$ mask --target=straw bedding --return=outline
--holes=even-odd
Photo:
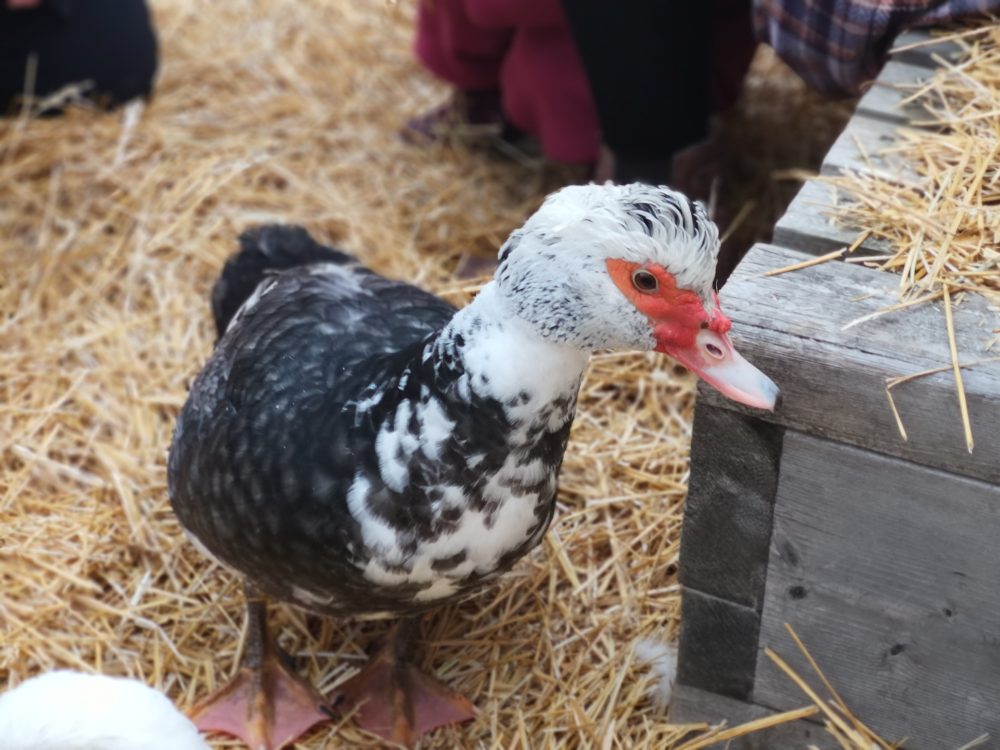
[[[964,49],[960,60],[938,68],[929,81],[918,88],[910,87],[906,103],[917,103],[924,114],[915,116],[912,128],[900,129],[898,143],[886,150],[892,161],[906,168],[898,177],[851,173],[831,181],[850,195],[850,200],[839,207],[838,216],[845,224],[862,227],[888,242],[893,252],[867,264],[900,274],[900,301],[913,301],[930,294],[942,295],[945,287],[984,294],[992,304],[1000,306],[1000,253],[997,249],[1000,221],[996,206],[1000,201],[1000,133],[997,129],[1000,98],[1000,24],[946,36]]]
[[[583,174],[464,146],[413,149],[394,136],[401,119],[438,101],[444,90],[415,68],[408,49],[412,7],[338,2],[160,0],[154,4],[164,59],[155,101],[107,115],[71,108],[65,118],[37,120],[28,116],[0,122],[0,658],[0,687],[58,666],[141,677],[185,707],[229,677],[241,646],[242,600],[238,580],[203,557],[185,540],[168,506],[164,460],[174,420],[189,381],[212,347],[207,291],[241,230],[264,221],[300,222],[321,239],[341,245],[381,272],[414,281],[463,302],[476,284],[458,284],[452,274],[462,252],[490,254],[547,192]],[[646,694],[653,677],[636,656],[637,644],[675,640],[679,602],[675,565],[686,480],[693,381],[659,356],[601,355],[590,368],[563,473],[557,521],[545,542],[494,590],[424,621],[424,664],[475,702],[481,714],[472,725],[435,732],[420,747],[673,747],[690,732],[668,724]],[[275,604],[270,618],[284,648],[299,657],[298,668],[326,691],[351,674],[385,625],[330,620]],[[301,747],[376,745],[348,723],[316,730]],[[801,91],[770,64],[755,85]],[[779,159],[759,167],[811,166],[795,152],[793,164]],[[814,165],[827,144],[813,142]],[[781,132],[768,121],[758,131]]]

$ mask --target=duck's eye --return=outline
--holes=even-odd
[[[636,270],[632,273],[631,280],[634,287],[639,291],[645,293],[653,293],[658,290],[659,282],[655,275],[648,271],[640,268]]]

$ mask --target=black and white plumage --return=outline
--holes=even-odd
[[[711,288],[718,233],[700,206],[662,187],[609,185],[566,188],[554,195],[502,248],[496,278],[462,311],[415,287],[378,276],[343,253],[317,246],[303,230],[272,225],[243,235],[243,250],[228,263],[212,298],[221,337],[179,417],[169,460],[169,485],[173,506],[183,525],[218,559],[241,572],[265,593],[322,613],[363,616],[411,613],[467,595],[507,568],[539,542],[553,516],[558,474],[575,411],[578,387],[592,349],[658,349],[657,323],[621,291],[609,274],[611,261],[662,269],[702,307],[701,330],[720,317]]]
[[[358,725],[402,745],[435,727],[473,717],[472,704],[410,664],[415,613],[468,595],[505,570],[540,541],[553,516],[558,476],[586,363],[593,349],[654,350],[670,354],[728,395],[749,405],[773,409],[778,388],[736,353],[726,334],[730,326],[710,286],[718,247],[717,231],[700,206],[663,187],[594,185],[565,188],[552,196],[501,248],[496,276],[462,311],[411,285],[379,276],[339,251],[320,247],[301,229],[272,226],[244,234],[241,251],[228,262],[212,294],[219,340],[178,419],[168,465],[170,500],[183,525],[209,553],[247,577],[248,644],[237,677],[193,709],[198,728],[235,733],[256,748],[278,748],[328,716],[318,692],[284,667],[267,632],[262,593],[332,615],[402,618],[363,670],[340,686],[340,697],[356,706]]]
[[[470,591],[485,578],[508,567],[540,538],[551,518],[557,474],[573,414],[579,367],[560,388],[536,390],[522,382],[514,390],[491,387],[490,369],[467,365],[466,359],[492,355],[476,350],[477,337],[488,329],[502,338],[516,336],[517,324],[474,315],[448,326],[456,309],[431,295],[333,256],[331,261],[268,277],[237,316],[193,390],[178,425],[170,462],[171,492],[179,518],[214,555],[247,575],[265,593],[331,615],[409,612]],[[244,243],[315,251],[304,231],[269,226],[244,238]]]

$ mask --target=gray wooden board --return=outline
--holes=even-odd
[[[828,175],[839,175],[845,170],[879,174],[894,180],[916,181],[918,176],[898,159],[882,153],[897,141],[899,125],[904,125],[909,118],[925,116],[926,112],[921,105],[912,104],[900,109],[900,102],[912,92],[912,88],[931,74],[926,67],[890,61],[868,91],[859,102],[856,115],[852,118],[825,158],[821,172]],[[838,200],[850,200],[845,194],[822,182],[812,180],[806,182],[775,226],[773,237],[775,243],[818,255],[853,243],[861,231],[836,224],[830,217],[831,210]],[[858,248],[858,252],[875,254],[887,252],[888,244],[883,240],[869,238]]]
[[[967,452],[953,376],[950,370],[908,382],[892,390],[910,438],[906,442],[900,436],[885,394],[885,378],[916,373],[936,367],[950,367],[951,359],[941,303],[924,304],[885,315],[843,331],[844,324],[895,303],[899,276],[836,261],[771,277],[762,273],[808,259],[808,255],[775,246],[757,245],[748,253],[720,294],[722,308],[734,321],[732,335],[737,349],[776,380],[784,395],[778,412],[765,416],[770,421],[972,477],[1000,483],[1000,362],[984,363],[962,371],[976,446],[973,453]],[[1000,324],[1000,316],[978,295],[970,295],[953,310],[960,362],[971,362],[991,355],[983,350]],[[745,409],[703,387],[699,397],[715,405],[746,413]]]
[[[817,180],[808,180],[802,187],[775,226],[773,234],[773,243],[811,254],[819,255],[852,245],[861,234],[861,230],[844,226],[833,221],[831,215],[839,200],[846,200],[845,196],[839,195],[833,186]],[[856,254],[886,254],[889,250],[889,245],[885,240],[869,237],[856,250]]]
[[[825,157],[820,170],[823,175],[838,175],[848,171],[877,175],[881,178],[906,184],[916,183],[920,178],[904,161],[894,154],[886,153],[887,149],[898,143],[901,124],[855,114],[850,120]]]
[[[856,108],[856,113],[869,117],[899,124],[929,118],[929,112],[919,102],[904,102],[933,74],[928,68],[907,63],[890,60],[883,68],[879,75],[859,101]]]
[[[912,30],[899,35],[892,46],[891,55],[892,60],[929,68],[940,67],[939,59],[949,62],[956,62],[963,53],[962,47],[956,42],[944,41],[927,44],[911,49],[902,49],[918,42],[923,43],[933,38],[928,30]]]
[[[695,411],[691,451],[691,470],[682,531],[680,570],[680,580],[685,586],[747,606],[759,612],[763,602],[773,503],[776,490],[783,429],[767,422],[700,403]]]
[[[908,737],[907,749],[955,748],[987,732],[994,740],[983,747],[1000,747],[1000,548],[1000,488],[788,430],[785,438],[772,541],[753,702],[780,710],[800,706],[804,695],[762,652],[767,645],[777,651],[803,676],[810,673],[783,626],[791,624],[840,694],[862,720],[890,741]]]
[[[678,661],[677,681],[715,693],[739,699],[748,699],[753,689],[760,616],[755,610],[685,587],[682,591],[682,615]]]
[[[669,718],[672,723],[682,724],[707,723],[714,725],[724,724],[728,728],[772,715],[777,712],[751,704],[732,699],[682,684],[676,684],[672,697]],[[724,747],[728,750],[788,750],[808,747],[814,745],[822,750],[833,750],[840,747],[822,727],[810,721],[800,720],[786,723],[770,729],[755,732],[714,747]],[[808,705],[808,701],[803,701],[802,706]]]

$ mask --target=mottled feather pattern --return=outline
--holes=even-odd
[[[212,297],[222,335],[179,418],[169,461],[170,495],[182,524],[212,554],[271,595],[323,613],[365,616],[412,613],[467,595],[509,567],[540,541],[554,514],[558,474],[574,416],[579,385],[592,350],[652,350],[656,344],[650,319],[634,306],[608,275],[609,259],[658,264],[709,304],[719,234],[702,207],[667,189],[641,185],[570,186],[554,194],[501,248],[497,274],[461,311],[414,286],[380,277],[341,252],[319,246],[300,230],[270,226],[242,236],[242,251],[228,263]]]
[[[408,285],[390,281],[357,265],[313,264],[270,275],[231,324],[192,389],[192,395],[179,420],[170,461],[171,495],[182,522],[219,559],[243,572],[267,593],[328,613],[408,612],[473,589],[484,579],[508,567],[541,536],[551,518],[557,472],[572,421],[575,398],[560,400],[523,424],[514,414],[522,401],[509,405],[488,395],[490,388],[471,383],[463,365],[464,336],[455,330],[442,332],[455,310],[437,298]],[[470,512],[488,530],[509,493],[526,499],[533,515],[529,530],[483,565],[468,564],[470,538],[448,544]],[[526,475],[516,471],[521,463],[534,467]]]

